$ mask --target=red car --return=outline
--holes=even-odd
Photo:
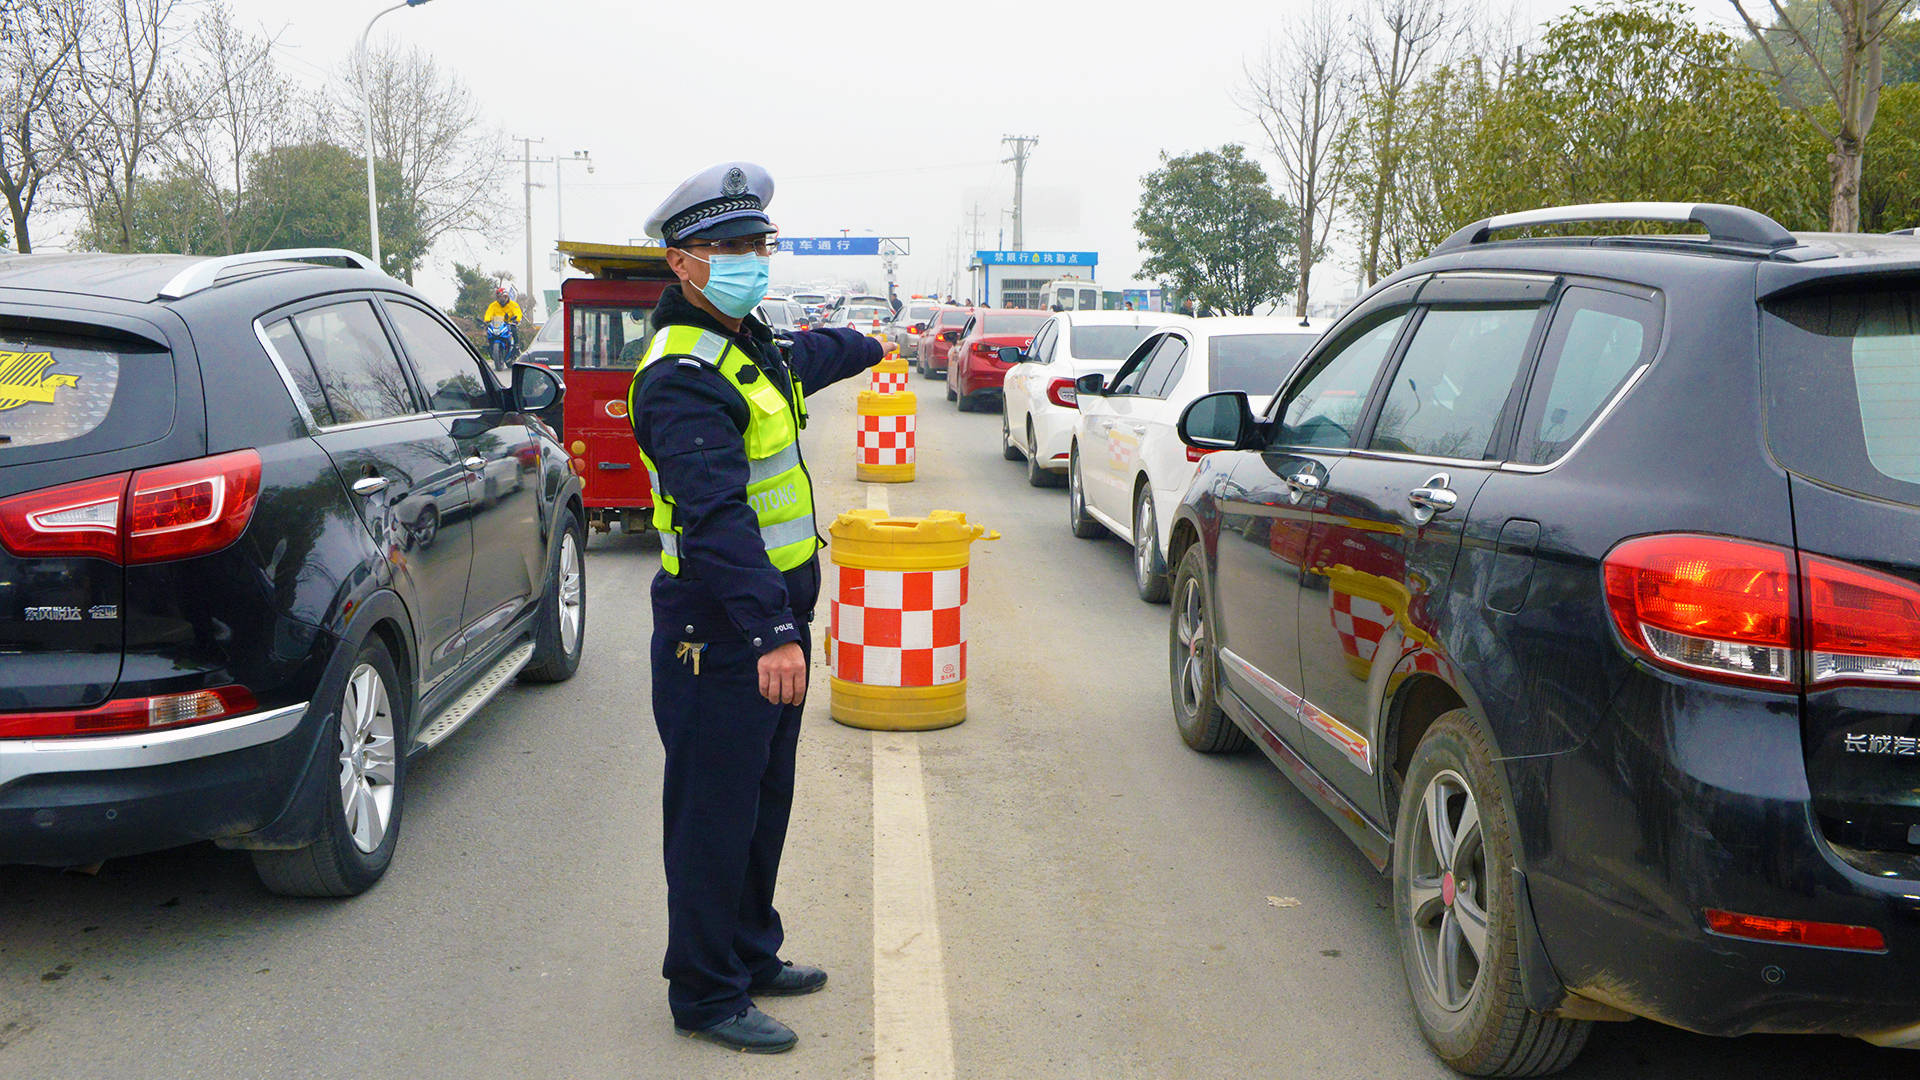
[[[951,345],[959,339],[961,331],[973,309],[960,306],[943,306],[935,309],[919,339],[916,366],[923,377],[932,378],[947,371]]]
[[[998,351],[1003,347],[1013,347],[1024,351],[1049,315],[1047,311],[984,308],[974,310],[962,329],[960,338],[951,348],[947,377],[948,400],[957,402],[960,412],[973,411],[986,402],[1000,397],[1005,376],[1012,364],[1002,361]]]

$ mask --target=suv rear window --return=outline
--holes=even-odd
[[[1787,468],[1841,488],[1920,506],[1920,283],[1894,288],[1840,290],[1795,296],[1767,304],[1762,340],[1769,404],[1767,431],[1772,452]]]
[[[35,447],[50,449],[31,458],[64,457],[138,445],[163,436],[171,427],[175,394],[171,355],[165,350],[124,340],[25,330],[0,328],[0,464],[11,463],[14,451]]]

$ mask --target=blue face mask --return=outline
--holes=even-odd
[[[770,283],[770,257],[750,254],[732,255],[721,254],[705,260],[710,268],[709,282],[700,291],[717,309],[732,318],[745,318],[767,295]]]

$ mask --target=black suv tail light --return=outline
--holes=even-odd
[[[1620,544],[1602,561],[1609,607],[1621,635],[1631,649],[1662,667],[1744,684],[1784,689],[1799,684],[1802,671],[1810,683],[1825,684],[1847,681],[1920,685],[1920,585],[1851,564],[1756,542],[1690,534],[1668,534],[1633,539]],[[1802,615],[1794,611],[1795,588],[1803,591]]]
[[[258,703],[250,690],[238,684],[206,690],[113,700],[91,709],[20,713],[0,713],[0,738],[25,738],[107,734],[151,730],[206,722],[253,711]]]
[[[24,557],[89,556],[126,564],[163,562],[213,553],[227,547],[245,531],[257,502],[261,483],[261,460],[254,450],[244,450],[134,472],[110,475],[0,499],[0,542],[14,555]]]

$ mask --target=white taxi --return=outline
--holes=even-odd
[[[1168,575],[1164,557],[1172,519],[1159,511],[1178,505],[1203,453],[1182,444],[1174,428],[1183,411],[1196,398],[1215,391],[1241,390],[1257,403],[1272,396],[1325,326],[1297,318],[1215,317],[1189,320],[1155,331],[1134,350],[1110,381],[1095,375],[1082,376],[1077,385],[1077,420],[1069,452],[1069,518],[1073,535],[1091,539],[1108,530],[1134,546],[1136,588],[1143,600],[1163,603],[1168,597]]]
[[[1056,486],[1065,478],[1077,415],[1075,381],[1084,374],[1112,375],[1140,342],[1157,328],[1192,322],[1184,316],[1143,311],[1059,311],[1039,328],[1021,363],[1009,370],[1004,383],[1003,454],[1010,461],[1025,460],[1028,483],[1035,487]]]

